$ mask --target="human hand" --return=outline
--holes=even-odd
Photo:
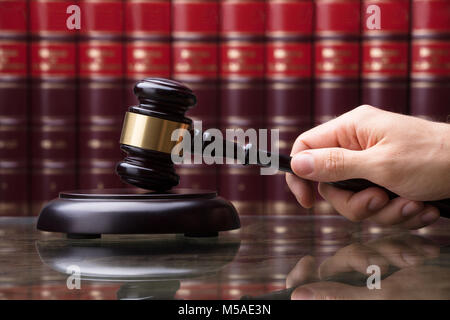
[[[306,300],[365,299],[448,299],[450,295],[450,288],[448,284],[450,279],[450,269],[436,265],[426,265],[427,260],[439,257],[441,248],[429,240],[418,236],[403,235],[395,237],[388,237],[364,243],[354,243],[338,250],[334,255],[326,259],[317,267],[315,257],[309,256],[303,257],[290,272],[286,280],[286,288],[292,288],[296,287],[291,296],[292,299]],[[343,274],[351,272],[368,277],[367,268],[370,264],[379,266],[381,275],[387,275],[381,282],[381,290],[369,290],[367,286],[336,280]],[[387,274],[388,270],[393,267],[399,269],[391,274]]]
[[[372,187],[356,193],[334,187],[328,184],[319,183],[319,193],[341,214],[353,221],[370,220],[383,225],[397,225],[411,229],[419,228],[432,223],[439,218],[439,210],[429,205],[424,205],[423,201],[429,201],[450,198],[450,124],[433,122],[409,116],[389,112],[365,105],[346,113],[339,117],[305,132],[299,136],[293,146],[291,166],[295,174],[286,174],[287,183],[301,205],[308,208],[312,206],[314,201],[312,181],[332,182],[356,178],[367,179],[399,195],[399,197],[391,200],[381,188]]]

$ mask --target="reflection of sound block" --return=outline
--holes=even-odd
[[[213,191],[182,189],[175,189],[165,193],[138,191],[127,189],[106,189],[104,190],[83,190],[64,192],[60,193],[59,198],[48,203],[41,211],[37,224],[37,229],[44,231],[67,233],[68,237],[75,238],[96,238],[104,234],[149,234],[182,233],[188,236],[217,236],[218,232],[240,228],[240,222],[236,210],[230,202],[220,197]]]
[[[209,277],[216,277],[223,268],[233,261],[238,252],[240,245],[239,238],[226,237],[194,238],[172,235],[155,237],[125,236],[91,240],[87,241],[83,240],[64,239],[37,241],[36,248],[41,261],[50,268],[62,274],[72,275],[74,266],[79,268],[80,280],[99,282],[118,282],[123,283],[117,293],[118,299],[174,299],[180,286],[180,281]]]

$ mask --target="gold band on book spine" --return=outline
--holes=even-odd
[[[127,112],[125,116],[120,142],[122,144],[128,145],[148,150],[157,151],[170,154],[173,148],[182,138],[182,133],[179,133],[176,141],[172,141],[171,137],[174,130],[179,129],[189,129],[189,124],[177,122],[135,113]]]

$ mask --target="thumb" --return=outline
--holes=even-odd
[[[297,176],[310,180],[322,182],[331,182],[355,178],[366,178],[367,172],[364,167],[367,166],[367,157],[365,151],[357,151],[340,148],[324,148],[320,149],[310,149],[296,154],[291,161],[291,168]]]

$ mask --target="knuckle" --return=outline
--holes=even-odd
[[[304,134],[300,134],[296,139],[292,147],[290,155],[292,156],[301,151],[304,149],[305,149],[304,146],[305,145],[303,141],[304,137]]]
[[[332,150],[327,154],[324,165],[324,169],[331,174],[335,178],[339,177],[341,174],[345,172],[345,169],[344,154],[342,150]]]
[[[361,105],[348,112],[352,114],[352,118],[354,115],[359,120],[365,120],[369,114],[372,114],[378,109],[370,105],[367,104]]]
[[[376,116],[377,112],[381,110],[377,108],[367,104],[363,104],[363,105],[358,106],[342,115],[346,120],[347,121],[355,124],[359,124],[362,121],[366,121],[372,116]]]
[[[372,106],[367,104],[362,104],[364,105],[361,105],[356,108],[355,107],[355,111],[361,112],[363,113],[370,112],[376,109],[376,108]]]

